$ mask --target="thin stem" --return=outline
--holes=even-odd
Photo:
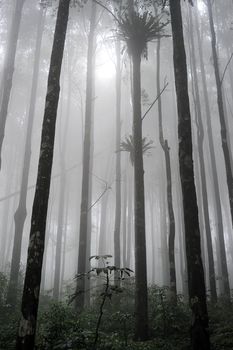
[[[168,81],[164,86],[162,90],[160,92],[156,98],[145,113],[142,117],[142,119],[143,121],[146,116],[150,111],[154,105],[158,100],[162,94],[165,90],[166,88],[169,84]]]

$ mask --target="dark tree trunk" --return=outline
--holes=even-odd
[[[6,55],[4,61],[4,65],[2,81],[2,92],[0,95],[1,106],[0,107],[0,170],[2,163],[2,146],[5,133],[5,128],[8,111],[8,107],[10,98],[13,77],[16,52],[17,45],[20,25],[22,15],[22,11],[25,0],[15,0],[15,6],[11,24],[10,33],[8,39],[8,46],[6,51]]]
[[[21,313],[21,319],[19,325],[16,350],[30,350],[34,349],[37,318],[42,265],[44,249],[45,233],[48,203],[50,187],[53,158],[54,141],[56,122],[58,101],[59,101],[60,84],[59,84],[64,48],[69,12],[70,0],[60,0],[59,4],[55,31],[49,71],[47,92],[42,130],[40,151],[37,180],[35,194],[32,211],[31,224],[26,271],[22,300]]]
[[[116,188],[115,205],[115,217],[114,240],[114,262],[115,266],[120,267],[120,240],[121,218],[121,152],[119,152],[121,139],[121,74],[120,41],[118,40],[116,44],[116,57],[117,61],[116,62],[116,137],[115,141],[116,157],[115,172],[116,170],[116,185],[115,190]]]
[[[211,0],[207,0],[207,4],[208,10],[211,35],[212,51],[214,66],[215,75],[217,91],[217,98],[220,124],[221,128],[221,135],[222,145],[225,163],[227,180],[229,199],[231,215],[232,223],[233,225],[233,178],[231,166],[229,144],[228,146],[229,141],[227,137],[226,121],[226,117],[224,111],[223,97],[222,90],[222,84],[220,76],[218,61],[217,51],[216,46],[216,36],[214,26]],[[230,289],[228,275],[227,266],[227,262],[225,248],[224,235],[219,236],[222,272],[224,279],[223,283],[224,285],[224,292],[226,297],[230,299]]]
[[[27,197],[27,193],[29,173],[31,157],[31,152],[32,132],[34,121],[36,98],[38,82],[39,71],[40,61],[40,56],[41,46],[44,24],[45,11],[41,6],[40,10],[36,42],[36,46],[34,58],[34,67],[33,71],[32,84],[28,117],[28,121],[26,137],[24,156],[22,171],[20,194],[18,207],[16,211],[14,216],[15,224],[15,230],[12,255],[10,277],[8,289],[7,300],[8,304],[14,306],[16,302],[17,294],[18,282],[18,278],[20,266],[21,250],[22,241],[24,225],[26,219],[27,213],[26,203]]]
[[[134,211],[135,215],[135,339],[140,340],[146,340],[148,337],[148,314],[147,291],[147,272],[146,249],[145,224],[145,211],[144,188],[144,173],[143,164],[142,141],[142,127],[141,104],[141,79],[140,75],[141,57],[140,58],[141,52],[138,54],[136,49],[135,52],[132,56],[133,66],[133,131],[134,153],[134,191],[135,197],[134,201],[135,205]]]
[[[91,144],[91,121],[92,117],[93,97],[93,67],[94,45],[94,39],[96,23],[96,3],[92,1],[92,10],[90,24],[90,29],[88,39],[87,69],[86,86],[86,100],[84,140],[83,157],[82,189],[81,200],[80,222],[79,239],[79,243],[78,266],[77,273],[81,274],[86,272],[86,261],[88,226],[88,218],[89,196],[89,186],[90,166]],[[85,279],[79,279],[77,285],[77,292],[82,291],[81,292],[76,299],[76,308],[82,310],[84,306],[85,297],[84,293],[85,285]]]
[[[193,31],[194,31],[192,16],[192,12],[189,7],[190,30],[189,30],[191,42],[191,50],[190,54],[193,73],[194,92],[195,100],[194,99],[196,117],[197,121],[197,135],[198,149],[200,169],[202,198],[204,217],[206,237],[208,257],[209,275],[210,290],[211,300],[213,303],[217,303],[216,279],[214,265],[214,260],[212,238],[211,234],[210,221],[208,202],[207,186],[205,166],[204,151],[204,131],[202,119],[200,96],[198,82],[196,60],[194,37]]]
[[[159,128],[159,138],[160,144],[164,152],[165,161],[166,169],[166,173],[167,189],[166,187],[167,201],[168,212],[169,222],[169,238],[168,242],[169,264],[170,282],[170,286],[171,296],[172,300],[176,301],[177,290],[176,283],[176,275],[175,252],[175,219],[173,207],[172,194],[172,183],[171,170],[170,153],[170,149],[168,143],[168,141],[164,139],[163,131],[162,116],[162,101],[160,96],[158,99],[158,106]],[[157,95],[160,91],[160,54],[161,41],[158,37],[157,52]]]
[[[173,42],[174,67],[176,88],[178,113],[178,127],[179,149],[179,160],[183,201],[185,229],[186,254],[187,258],[188,281],[190,305],[192,312],[192,318],[191,337],[193,350],[210,350],[210,345],[208,327],[208,317],[206,301],[206,295],[203,266],[201,256],[200,235],[196,194],[194,180],[192,149],[191,116],[190,111],[188,91],[186,58],[183,34],[181,7],[180,0],[175,1],[170,1],[170,7]]]

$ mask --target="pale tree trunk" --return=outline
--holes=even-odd
[[[8,111],[8,108],[12,86],[12,83],[14,71],[15,58],[20,26],[22,15],[22,11],[25,0],[15,0],[15,6],[9,35],[8,40],[8,44],[4,61],[4,64],[2,80],[2,92],[0,95],[0,99],[1,103],[0,108],[0,170],[2,163],[2,146],[5,133],[5,128]]]
[[[122,263],[123,267],[128,267],[126,264],[126,258],[127,240],[127,180],[125,175],[124,179],[123,196],[123,202],[122,211],[123,215],[122,220]]]
[[[220,254],[221,257],[219,262],[224,279],[224,288],[223,292],[225,295],[229,295],[229,284],[227,268],[226,255],[225,249],[224,234],[223,219],[220,192],[217,170],[216,157],[215,157],[212,122],[209,101],[207,86],[206,75],[204,63],[203,52],[201,38],[199,28],[198,16],[195,10],[195,25],[197,33],[198,53],[199,51],[200,66],[202,82],[204,98],[204,102],[205,108],[207,125],[208,141],[210,153],[211,167],[212,171],[213,183],[213,192],[215,203],[215,210],[217,221],[217,232],[220,244],[221,253]]]
[[[149,198],[150,204],[149,202],[151,221],[151,244],[152,262],[152,284],[155,284],[156,276],[156,267],[155,250],[155,234],[154,219],[155,213],[154,208],[154,204],[153,206],[155,199],[152,191],[149,196]]]
[[[176,301],[177,292],[176,281],[176,275],[175,252],[175,219],[173,207],[172,192],[172,180],[171,171],[170,150],[167,139],[164,139],[162,117],[163,119],[162,112],[162,101],[160,96],[158,99],[158,106],[159,128],[159,141],[164,153],[166,170],[166,185],[167,203],[169,222],[168,248],[169,262],[170,285],[171,297],[172,301]],[[157,46],[157,96],[160,91],[160,54],[161,41],[158,37]]]
[[[81,200],[80,217],[79,243],[78,266],[77,273],[82,274],[86,272],[87,247],[88,237],[88,221],[89,199],[90,198],[89,193],[90,160],[91,154],[91,125],[93,102],[93,72],[94,68],[93,64],[94,48],[94,42],[96,23],[96,3],[92,1],[92,8],[90,24],[90,29],[88,39],[87,67],[86,88],[86,101],[84,137],[83,158],[82,188]],[[78,280],[76,289],[79,294],[75,301],[76,306],[79,310],[83,310],[85,299],[84,289],[85,291],[85,282],[84,278]]]
[[[133,208],[133,181],[131,175],[131,171],[128,172],[127,181],[128,186],[127,197],[127,242],[126,261],[126,265],[127,267],[131,267],[132,265],[131,258],[132,238],[132,228]]]
[[[208,315],[206,301],[206,294],[204,277],[204,273],[201,255],[200,234],[196,193],[195,189],[192,150],[191,116],[189,103],[188,88],[186,58],[183,33],[181,5],[181,0],[170,1],[171,24],[172,28],[173,44],[173,52],[175,79],[177,99],[178,117],[179,158],[183,202],[185,229],[185,236],[187,263],[189,295],[190,305],[192,312],[192,318],[191,337],[193,350],[210,350],[210,345],[208,329],[209,328]]]
[[[72,83],[71,79],[72,75],[70,63],[68,58],[68,81],[67,102],[65,114],[62,113],[64,112],[61,108],[61,120],[63,117],[65,115],[64,122],[64,132],[59,144],[60,162],[60,192],[59,196],[58,219],[57,229],[56,244],[55,268],[54,277],[54,283],[53,296],[55,300],[59,300],[60,296],[61,278],[62,249],[62,241],[64,233],[64,226],[65,204],[65,196],[67,184],[66,165],[67,142],[68,142],[67,136],[70,118],[71,95],[72,95],[71,87]],[[62,129],[62,121],[60,126]]]
[[[64,220],[64,227],[63,244],[62,260],[61,275],[61,285],[63,285],[65,277],[66,256],[67,235],[68,227],[68,221],[69,203],[69,195],[70,197],[69,190],[69,183],[67,183],[66,188],[66,206]]]
[[[120,267],[120,263],[121,259],[120,254],[120,240],[121,218],[121,152],[119,152],[121,139],[121,59],[120,54],[121,56],[120,49],[121,51],[120,43],[119,39],[116,44],[116,103],[116,137],[115,141],[116,157],[115,170],[116,178],[116,182],[115,191],[116,189],[115,198],[115,217],[114,240],[114,262],[115,266]]]
[[[194,99],[196,117],[197,121],[197,135],[198,149],[200,169],[201,183],[202,202],[203,206],[204,218],[206,237],[208,257],[209,276],[210,290],[211,302],[216,303],[217,302],[216,279],[214,265],[213,245],[212,240],[210,224],[210,217],[208,203],[207,185],[204,154],[204,131],[202,117],[200,97],[198,82],[197,72],[196,57],[195,51],[194,36],[193,32],[194,30],[192,16],[192,12],[189,6],[189,14],[190,26],[189,31],[191,42],[191,50],[190,54],[193,73],[194,94],[195,100]]]
[[[216,44],[216,37],[213,18],[212,5],[210,0],[207,0],[207,4],[208,10],[209,20],[211,36],[212,51],[215,75],[217,91],[217,99],[221,131],[221,135],[222,147],[224,156],[226,171],[227,182],[229,198],[230,209],[231,213],[232,224],[233,226],[233,176],[231,166],[231,160],[230,149],[229,147],[230,143],[227,135],[226,122],[226,116],[224,112],[223,96],[222,89],[222,83],[221,79],[220,74],[218,59]],[[230,298],[229,290],[230,292],[229,281],[225,281],[225,293],[227,298]],[[227,264],[226,260],[224,256],[222,256],[224,268],[227,270]],[[221,255],[223,252],[223,242],[219,239]]]
[[[40,61],[40,55],[43,31],[44,27],[45,10],[40,6],[40,10],[37,30],[36,45],[34,59],[34,63],[31,92],[29,109],[28,114],[28,120],[26,136],[22,174],[20,191],[19,202],[17,209],[14,216],[15,224],[15,230],[13,247],[11,265],[10,277],[8,289],[7,300],[8,304],[14,306],[16,302],[17,294],[18,282],[18,278],[20,266],[21,250],[22,241],[24,225],[26,219],[27,213],[26,200],[27,202],[27,192],[29,176],[30,165],[31,159],[31,153],[32,133],[34,121],[36,100],[36,96],[37,92],[39,71]]]
[[[21,309],[21,319],[19,324],[16,350],[30,350],[34,349],[37,320],[42,265],[43,259],[45,236],[48,202],[50,188],[55,132],[58,102],[59,101],[60,83],[59,83],[68,21],[70,0],[60,0],[58,10],[51,57],[45,106],[44,118],[42,128],[41,143],[35,194],[32,211],[30,236],[29,240],[28,253]]]

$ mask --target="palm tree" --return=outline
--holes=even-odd
[[[141,56],[147,57],[147,43],[154,39],[163,35],[163,29],[165,24],[160,22],[159,19],[153,16],[146,11],[142,14],[138,13],[131,9],[130,14],[125,14],[125,16],[118,21],[119,27],[119,35],[126,43],[129,54],[132,59],[133,73],[133,135],[132,140],[133,150],[131,159],[134,163],[135,204],[134,208],[135,212],[135,298],[135,340],[144,340],[148,338],[148,312],[147,289],[147,276],[146,253],[145,222],[144,178],[143,159],[142,122],[141,105]]]
[[[209,350],[210,346],[208,330],[208,315],[206,301],[206,294],[204,277],[204,273],[201,255],[200,234],[196,193],[195,189],[192,148],[191,118],[188,91],[186,56],[184,42],[182,21],[181,4],[180,0],[170,0],[170,7],[173,42],[173,55],[177,100],[178,116],[179,159],[180,171],[184,213],[185,233],[188,279],[189,296],[193,322],[191,327],[192,345],[192,350]]]
[[[51,174],[53,159],[53,155],[57,110],[59,98],[60,86],[59,82],[65,42],[68,21],[70,0],[60,0],[58,10],[51,57],[45,106],[44,118],[43,120],[39,161],[35,195],[32,210],[31,224],[26,271],[22,300],[21,311],[21,317],[18,330],[18,334],[16,348],[18,350],[34,350],[40,287],[42,266],[44,249],[46,223],[49,193],[50,189]]]

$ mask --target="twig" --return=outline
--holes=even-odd
[[[156,98],[150,106],[145,113],[142,118],[143,121],[144,119],[149,112],[160,97],[165,90],[166,88],[169,84],[168,81],[164,86],[162,90],[160,92]]]
[[[122,24],[121,23],[119,20],[111,10],[110,10],[104,5],[100,2],[96,0],[93,0],[94,2],[103,8],[112,15],[115,20],[116,20],[118,24]]]
[[[106,184],[106,187],[102,193],[93,204],[89,207],[87,211],[90,211],[97,203],[104,195],[110,188],[111,190],[111,187]]]
[[[220,84],[222,85],[226,72],[229,65],[233,57],[233,51],[226,65],[221,79]]]

